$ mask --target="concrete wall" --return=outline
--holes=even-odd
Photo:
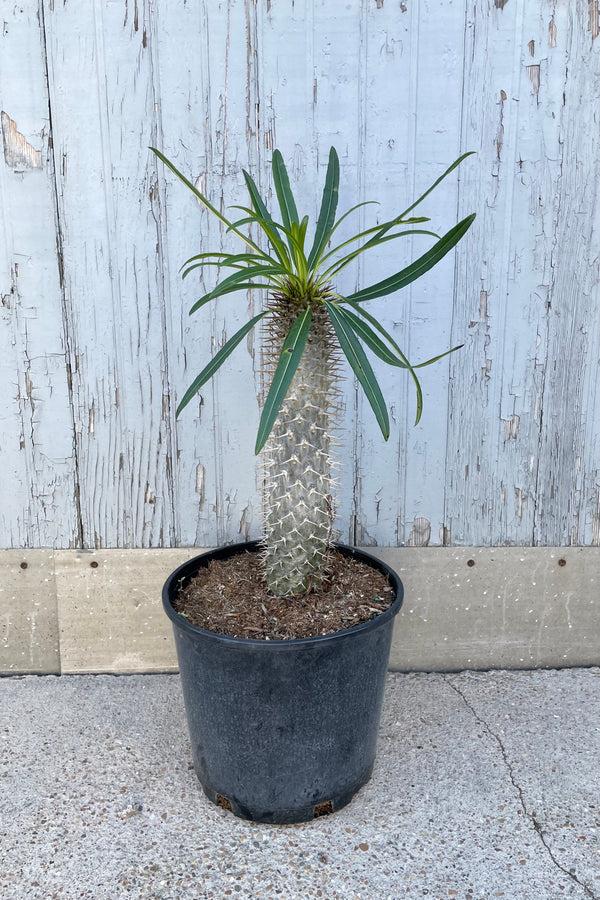
[[[567,548],[558,552],[544,548],[457,549],[453,548],[378,549],[378,553],[400,574],[405,588],[405,601],[396,621],[390,668],[409,671],[550,667],[596,665],[600,657],[600,634],[597,599],[600,582],[600,555],[595,548]],[[162,610],[160,596],[162,584],[169,573],[197,551],[189,550],[4,551],[0,556],[0,674],[108,672],[117,673],[175,671],[177,667],[170,622]]]

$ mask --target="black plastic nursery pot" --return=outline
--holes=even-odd
[[[290,823],[304,821],[342,808],[369,779],[373,768],[394,619],[403,601],[403,586],[397,574],[381,561],[357,548],[336,545],[341,553],[361,561],[386,574],[395,593],[394,603],[377,618],[344,631],[303,639],[269,641],[227,637],[194,626],[174,610],[172,602],[180,589],[204,566],[214,559],[226,559],[242,552],[259,550],[258,541],[224,547],[199,555],[176,569],[163,586],[163,606],[172,621],[195,770],[203,789],[210,800],[232,810],[238,817],[264,823]]]

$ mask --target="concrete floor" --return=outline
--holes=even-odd
[[[259,826],[239,820],[205,800],[192,770],[178,675],[25,676],[0,679],[1,792],[0,855],[0,896],[5,900],[84,900],[219,898],[299,898],[471,900],[546,900],[600,898],[600,861],[597,838],[600,817],[600,669],[571,669],[507,672],[389,675],[374,778],[345,809],[307,824],[291,826]]]

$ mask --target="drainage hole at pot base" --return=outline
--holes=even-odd
[[[217,793],[216,798],[216,804],[220,807],[232,813],[232,808],[230,800],[226,797]]]
[[[314,814],[313,818],[317,818],[323,816],[333,813],[333,807],[331,801],[327,801],[319,804],[314,808]]]

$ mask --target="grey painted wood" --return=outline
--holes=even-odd
[[[0,155],[0,421],[0,547],[78,546],[79,538],[77,523],[75,445],[65,342],[63,299],[58,252],[60,238],[56,229],[54,180],[47,82],[37,5],[29,3],[3,9],[3,30],[0,39],[0,97],[2,144]]]
[[[143,546],[169,544],[175,540],[170,431],[172,424],[168,403],[166,334],[152,191],[154,170],[147,150],[155,132],[155,107],[146,8],[99,2],[87,4],[51,4],[44,11],[56,171],[56,189],[65,278],[65,328],[69,339],[83,546]]]
[[[174,406],[200,367],[264,300],[258,295],[224,299],[190,319],[187,308],[213,281],[178,277],[180,263],[202,248],[235,244],[148,152],[156,143],[222,207],[246,201],[241,169],[247,167],[272,198],[269,161],[274,146],[283,151],[301,204],[314,218],[331,143],[342,158],[341,209],[366,198],[380,201],[357,212],[356,222],[366,225],[404,207],[464,149],[478,152],[425,206],[439,231],[473,210],[479,215],[466,240],[438,269],[399,295],[372,304],[415,363],[463,341],[462,351],[422,372],[426,412],[414,428],[414,392],[405,376],[378,368],[394,426],[384,445],[370,411],[349,379],[345,391],[339,521],[342,538],[373,545],[598,545],[600,541],[600,457],[598,216],[600,72],[596,5],[555,0],[400,3],[353,0],[340,9],[324,0],[226,0],[60,3],[30,0],[4,12],[0,59],[2,242],[0,248],[0,383],[2,392],[0,546],[69,548],[203,546],[260,534],[260,475],[251,456],[261,393],[260,333],[251,336],[176,423]],[[371,257],[341,277],[342,292],[385,276],[423,248],[418,240]]]
[[[465,142],[477,149],[479,165],[471,169],[462,191],[463,202],[480,205],[480,216],[467,240],[457,271],[454,323],[457,338],[469,320],[467,346],[452,362],[446,493],[446,523],[450,542],[469,544],[491,543],[557,545],[598,543],[599,429],[598,363],[600,356],[598,285],[599,212],[598,192],[589,188],[595,182],[600,136],[598,125],[598,46],[590,30],[592,21],[586,4],[508,4],[501,10],[489,11],[487,3],[477,3],[468,19],[463,130]]]

